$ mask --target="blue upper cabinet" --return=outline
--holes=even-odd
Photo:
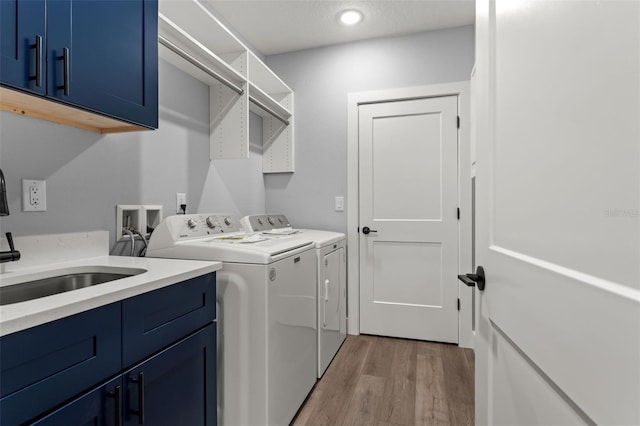
[[[47,88],[47,95],[69,103],[149,127],[157,128],[158,85],[157,34],[157,1],[133,0],[48,0],[47,7],[49,27],[47,48],[49,81]]]
[[[45,15],[45,1],[1,0],[0,5],[0,80],[9,86],[45,95],[46,89],[46,76],[45,27],[46,22]]]
[[[121,130],[117,124],[106,131],[134,130],[126,124],[148,128],[158,128],[158,93],[157,0],[0,0],[2,70],[0,74],[1,85],[34,93],[41,93],[51,100],[124,122]],[[37,108],[39,104],[23,97],[10,106],[24,109]],[[43,69],[41,74],[42,86],[37,86],[36,72],[40,65]],[[52,121],[66,122],[72,113],[60,113],[65,119]],[[4,104],[13,101],[13,97],[5,97]],[[42,40],[42,50],[37,43]],[[87,122],[92,123],[93,119],[89,117]]]

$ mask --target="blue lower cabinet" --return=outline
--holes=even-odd
[[[39,426],[87,425],[102,426],[114,426],[121,425],[122,408],[122,379],[119,377],[91,391],[58,409],[33,424]]]
[[[215,344],[216,332],[215,323],[212,324],[175,344],[113,380],[88,392],[33,423],[39,426],[59,426],[90,425],[101,426],[132,425],[175,426],[216,425],[216,353]]]
[[[216,299],[215,280],[215,273],[198,277],[158,290],[122,301],[122,314],[124,327],[122,332],[123,350],[123,369],[130,367],[151,353],[155,353],[210,322],[215,318]]]
[[[215,426],[217,421],[216,368],[215,272],[105,306],[5,336],[0,339],[0,426],[28,425],[73,426],[89,425]]]
[[[96,309],[68,317],[19,332],[3,336],[0,341],[0,425],[5,426],[25,423],[44,412],[70,399],[121,371],[121,306],[119,302]]]
[[[217,402],[216,395],[216,350],[215,346],[216,332],[215,323],[212,324],[165,350],[124,374],[122,378],[125,386],[124,415],[123,425],[136,425],[141,424],[162,426],[191,425],[203,425],[212,426],[216,425]]]

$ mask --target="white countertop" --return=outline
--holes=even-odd
[[[5,335],[95,308],[216,271],[222,268],[222,264],[218,262],[111,256],[105,255],[81,258],[76,254],[70,259],[40,264],[32,260],[28,266],[18,266],[19,262],[15,262],[16,267],[5,267],[0,275],[0,286],[10,285],[16,282],[28,281],[46,276],[64,275],[71,268],[111,267],[120,268],[137,268],[147,270],[144,273],[84,288],[23,302],[0,306],[0,336]],[[61,258],[61,250],[58,246],[57,257]],[[16,240],[16,249],[21,248]],[[87,251],[95,255],[95,250]],[[57,239],[62,239],[58,234]],[[28,244],[24,242],[26,248]]]

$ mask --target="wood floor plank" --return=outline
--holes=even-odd
[[[391,426],[436,425],[474,425],[474,358],[473,351],[448,344],[373,336],[348,336],[338,354],[312,392],[292,423],[297,426],[308,425],[378,425]]]
[[[363,368],[363,374],[381,377],[389,377],[391,373],[391,368],[393,360],[394,346],[396,339],[374,336],[362,336],[365,340],[372,342],[372,344]]]
[[[441,349],[442,351],[442,361],[448,401],[471,405],[474,403],[474,391],[473,374],[468,367],[463,350],[453,345],[443,345]]]
[[[378,424],[383,425],[393,424],[400,425],[411,425],[415,424],[415,390],[416,368],[416,344],[410,340],[396,339],[393,345],[393,356],[391,370],[391,376],[387,379],[384,393],[383,402],[381,406],[379,422]]]
[[[291,424],[295,426],[296,425],[302,426],[303,425],[312,424],[312,415],[315,408],[320,405],[324,398],[323,389],[317,385],[316,385],[298,412]]]
[[[354,393],[361,373],[363,363],[366,358],[371,343],[363,339],[347,339],[321,381],[316,384],[316,390],[322,397],[310,399],[306,402],[313,407],[310,413],[303,413],[306,419],[304,423],[302,418],[298,421],[301,413],[308,409],[305,405],[292,424],[325,425],[335,425],[340,423],[339,415]]]
[[[467,364],[468,369],[472,372],[472,377],[475,370],[475,355],[473,351],[473,350],[466,348],[462,349],[461,349],[464,353]]]
[[[449,402],[449,411],[451,418],[451,425],[462,426],[473,426],[475,423],[474,406],[468,404],[456,402]]]
[[[376,424],[378,419],[384,391],[386,379],[378,376],[363,375],[358,382],[353,396],[349,402],[345,407],[344,414],[339,417],[343,417],[342,425],[352,425],[367,426]]]
[[[415,424],[424,425],[447,425],[452,424],[450,420],[449,406],[447,401],[443,368],[440,356],[417,354],[416,383]]]
[[[441,347],[445,345],[436,342],[420,341],[416,341],[417,349],[417,354],[420,355],[432,356],[440,358],[442,354]]]

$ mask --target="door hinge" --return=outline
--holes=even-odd
[[[459,220],[461,215],[459,206],[457,209],[457,219]]]
[[[460,116],[457,116],[457,127],[459,130],[460,126]]]
[[[461,303],[460,304],[460,300],[458,297],[457,302],[457,310],[460,311]]]

